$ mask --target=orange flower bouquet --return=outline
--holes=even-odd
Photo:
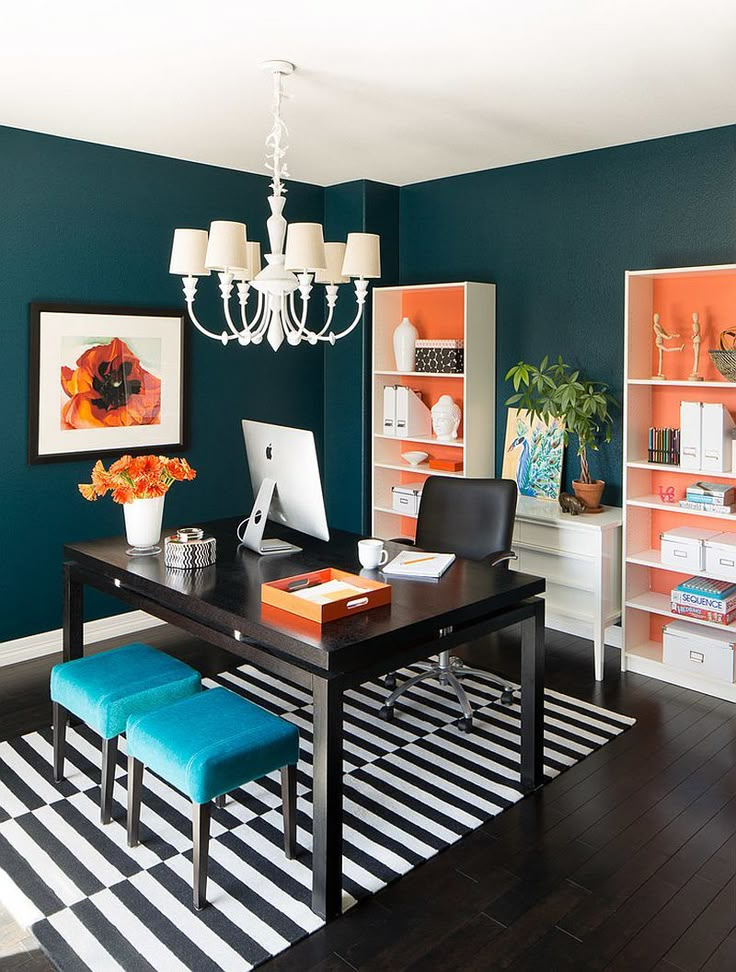
[[[149,555],[161,551],[157,544],[160,538],[165,494],[174,482],[195,479],[196,473],[184,459],[151,455],[136,457],[125,455],[111,464],[107,470],[99,459],[92,470],[91,483],[79,484],[79,491],[86,500],[93,501],[109,492],[114,502],[123,505],[127,540],[132,546],[127,552],[131,555]]]
[[[136,457],[125,455],[111,464],[107,471],[99,459],[92,470],[92,482],[88,484],[79,484],[79,491],[86,500],[93,501],[110,492],[114,503],[127,504],[137,499],[162,498],[174,482],[195,479],[196,471],[183,459],[151,455]]]

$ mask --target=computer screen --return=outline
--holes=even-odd
[[[242,543],[260,553],[286,552],[294,546],[281,541],[262,540],[266,518],[322,540],[329,540],[329,535],[314,437],[311,431],[264,423],[243,419],[242,425],[248,464],[255,502]]]

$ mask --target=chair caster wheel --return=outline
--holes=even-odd
[[[505,706],[509,706],[513,704],[513,690],[509,688],[502,691],[500,698],[500,704]]]
[[[379,712],[379,717],[386,721],[392,721],[394,716],[394,707],[392,706],[383,705]]]
[[[458,721],[457,725],[461,732],[470,733],[473,728],[473,721],[472,717],[461,717]]]
[[[384,679],[384,686],[387,690],[391,691],[395,690],[397,685],[397,681],[395,673],[391,673],[386,675]]]

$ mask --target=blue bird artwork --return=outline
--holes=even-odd
[[[554,499],[559,495],[564,451],[564,426],[559,420],[554,419],[548,424],[538,418],[530,422],[525,412],[509,408],[503,473],[505,477],[515,479],[521,495]]]

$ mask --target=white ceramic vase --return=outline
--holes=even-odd
[[[396,370],[400,372],[413,372],[415,368],[415,350],[418,332],[407,317],[404,317],[395,330],[393,336],[393,342]]]
[[[123,505],[126,535],[127,542],[132,546],[127,553],[135,555],[155,553],[159,551],[158,544],[161,536],[164,505],[165,496],[157,497],[136,499]]]
[[[431,410],[433,432],[439,441],[450,441],[458,438],[458,430],[462,415],[460,408],[449,395],[442,395],[434,405]]]

